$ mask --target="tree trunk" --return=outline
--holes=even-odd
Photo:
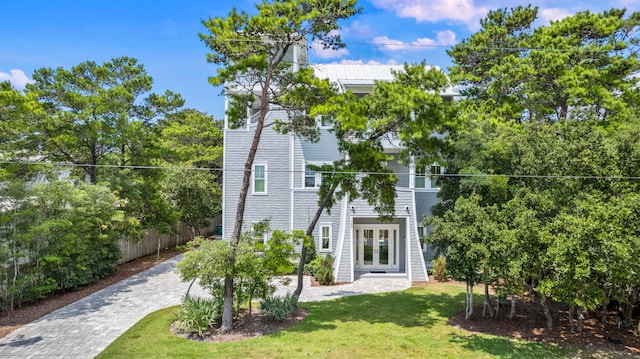
[[[226,274],[224,282],[225,286],[223,307],[222,320],[222,332],[226,333],[233,329],[233,299],[234,295],[233,290],[233,278],[230,274]]]
[[[511,308],[508,317],[512,321],[514,317],[516,312],[516,298],[515,293],[512,293],[511,296]]]
[[[579,306],[577,309],[577,315],[578,319],[577,326],[577,332],[581,333],[583,331],[584,317],[584,312],[583,307]]]
[[[568,313],[568,317],[570,332],[573,333],[574,333],[574,312],[575,308],[572,304],[569,308]]]
[[[608,321],[608,301],[604,301],[602,305],[601,322],[601,323],[606,325]]]
[[[628,329],[631,328],[631,318],[633,311],[633,305],[629,303],[626,303],[624,311],[625,311],[625,314],[624,327]]]
[[[473,284],[469,284],[467,281],[466,290],[466,302],[465,319],[468,320],[470,319],[473,312]]]
[[[232,237],[230,243],[232,250],[228,258],[228,262],[227,271],[231,271],[235,264],[235,260],[236,250],[240,239],[243,223],[246,200],[249,188],[252,168],[264,126],[264,122],[268,108],[268,90],[270,83],[271,75],[267,74],[262,91],[260,113],[249,152],[245,164],[243,178],[241,184]],[[234,296],[233,289],[233,276],[228,272],[225,276],[225,287],[221,329],[224,334],[231,331],[233,327],[233,300]]]
[[[548,330],[552,330],[553,328],[553,322],[549,307],[548,306],[546,302],[547,301],[547,297],[546,296],[541,294],[540,296],[540,303],[543,309],[546,320],[547,321],[546,326]]]
[[[312,235],[316,225],[323,211],[326,207],[328,203],[333,196],[336,189],[337,189],[338,183],[331,184],[332,185],[320,204],[306,231],[306,235],[313,239]],[[304,243],[303,243],[299,260],[298,270],[297,277],[297,286],[293,294],[294,295],[299,297],[301,293],[303,288],[304,272],[305,260],[306,262],[307,249]],[[315,242],[310,244],[315,246]]]
[[[484,299],[482,317],[485,318],[489,317],[493,317],[493,309],[491,308],[489,292],[489,287],[487,283],[485,281],[484,286]],[[487,310],[488,312],[488,317],[487,314]]]

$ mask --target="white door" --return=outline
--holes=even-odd
[[[399,225],[395,224],[355,224],[354,230],[355,266],[356,270],[396,270],[399,268],[398,259],[399,259],[398,252]]]

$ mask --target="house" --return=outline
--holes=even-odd
[[[400,149],[397,142],[392,139],[385,142],[385,152],[394,158],[386,164],[398,177],[395,216],[392,222],[381,222],[373,208],[361,199],[350,201],[346,198],[336,204],[329,214],[324,211],[316,226],[314,236],[318,254],[330,253],[335,257],[334,274],[337,282],[350,282],[367,273],[395,273],[406,277],[412,282],[428,280],[427,270],[435,253],[421,240],[426,233],[421,223],[423,217],[437,201],[437,180],[429,174],[439,174],[444,170],[437,165],[417,169],[412,163],[406,164],[398,159]],[[269,228],[290,231],[296,229],[305,230],[317,210],[319,183],[323,178],[307,166],[331,162],[344,156],[338,151],[336,138],[323,123],[319,123],[321,133],[319,141],[313,143],[295,135],[278,133],[270,126],[265,126],[252,169],[251,182],[244,213],[245,229],[269,219]],[[232,129],[225,120],[224,136],[223,211],[223,237],[230,237],[232,233],[244,164],[254,135],[252,116],[259,109],[249,107],[245,127]],[[392,80],[392,70],[402,70],[403,66],[389,65],[357,65],[330,64],[313,66],[318,77],[328,79],[338,85],[341,90],[362,94],[371,91],[375,80]],[[286,112],[273,109],[268,112],[265,122],[286,118]],[[453,98],[458,94],[451,90],[442,96]]]

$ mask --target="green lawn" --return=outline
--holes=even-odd
[[[512,340],[494,336],[469,334],[447,325],[447,318],[464,309],[464,287],[453,283],[411,288],[401,292],[347,297],[331,301],[300,304],[310,312],[304,320],[287,330],[269,336],[229,343],[201,343],[175,337],[168,329],[177,307],[167,308],[148,315],[108,347],[98,358],[203,358],[207,357],[242,358],[423,358],[549,358],[586,356],[574,348]]]

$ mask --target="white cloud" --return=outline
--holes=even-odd
[[[327,59],[345,56],[349,55],[349,51],[344,47],[336,50],[329,48],[325,48],[319,41],[314,41],[311,46],[312,51],[319,57],[323,59]],[[333,36],[340,34],[342,37],[343,33],[342,30],[338,31],[333,29],[328,35]]]
[[[566,9],[556,8],[543,8],[539,12],[540,19],[546,23],[563,19],[572,15],[574,13]]]
[[[33,81],[25,75],[23,71],[19,69],[12,69],[7,73],[0,71],[0,82],[9,81],[15,89],[21,90],[24,89],[27,83],[32,83]]]
[[[374,31],[369,25],[363,24],[356,20],[347,26],[341,28],[340,33],[342,37],[349,36],[354,38],[363,39],[367,39],[373,36]]]
[[[419,22],[455,21],[464,23],[473,28],[477,28],[478,24],[478,20],[486,15],[489,9],[486,7],[474,5],[474,0],[371,0],[372,4],[380,8],[394,12],[398,16],[404,18],[412,18]]]
[[[312,42],[311,48],[318,57],[323,59],[327,59],[341,57],[349,55],[349,51],[345,48],[343,48],[336,50],[330,48],[326,50],[321,43],[317,42]]]
[[[436,36],[436,39],[426,38],[419,38],[409,43],[400,40],[392,39],[386,36],[381,36],[375,37],[372,41],[373,44],[379,45],[382,49],[392,51],[415,51],[422,50],[426,47],[448,46],[456,44],[456,36],[454,32],[450,30],[446,30],[444,31],[439,31]]]

